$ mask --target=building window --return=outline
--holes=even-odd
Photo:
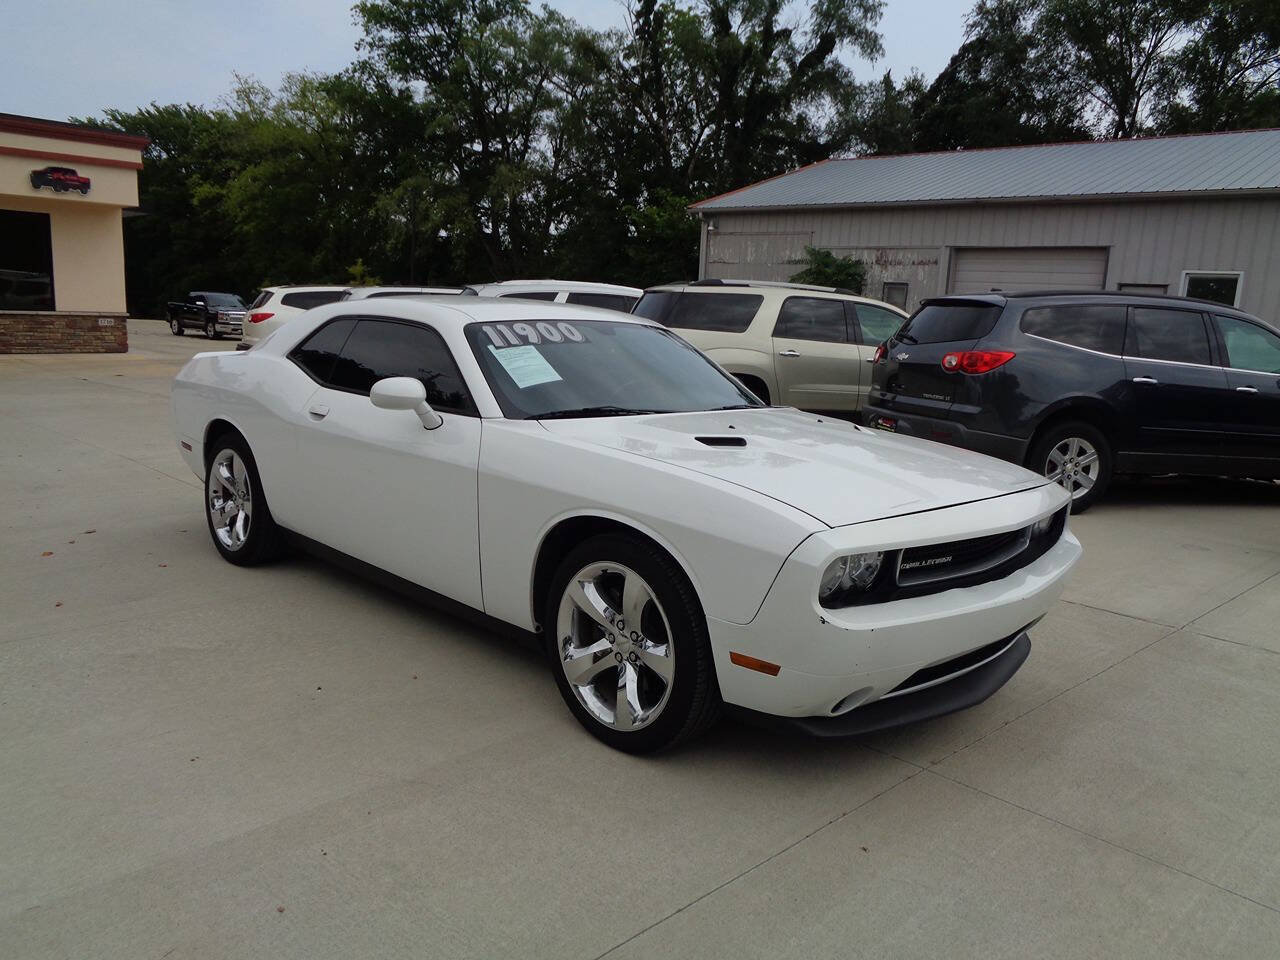
[[[1118,284],[1119,291],[1145,295],[1166,295],[1168,290],[1168,284],[1148,283],[1125,283],[1123,282]]]
[[[881,301],[894,305],[905,311],[908,297],[908,282],[886,281],[882,284]]]
[[[1183,271],[1181,292],[1183,296],[1220,303],[1234,307],[1239,305],[1243,276],[1242,272],[1224,271]]]
[[[50,218],[47,214],[5,210],[0,210],[0,310],[17,311],[53,311],[54,307]]]

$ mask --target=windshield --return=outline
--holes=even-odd
[[[239,296],[230,294],[213,292],[203,294],[208,304],[212,306],[240,309],[246,309],[245,305]]]
[[[474,323],[467,326],[466,335],[479,364],[506,417],[520,419],[680,412],[764,406],[758,400],[682,339],[664,329],[634,323],[576,319],[572,321]]]

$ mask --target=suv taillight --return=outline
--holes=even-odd
[[[946,372],[960,372],[966,374],[981,374],[992,371],[1015,358],[1015,353],[1007,351],[963,351],[948,353],[942,358],[941,365]]]
[[[884,360],[887,353],[886,345],[882,342],[877,347],[872,360],[873,364],[879,364]]]
[[[261,323],[275,315],[271,312],[252,312],[249,317],[249,322],[254,323]]]

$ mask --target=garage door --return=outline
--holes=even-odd
[[[1102,289],[1105,283],[1107,248],[1060,247],[1056,248],[956,248],[952,253],[948,292],[955,293],[1073,289]]]

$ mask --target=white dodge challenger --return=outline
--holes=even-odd
[[[661,326],[609,311],[512,299],[422,298],[332,304],[302,314],[247,352],[197,354],[172,386],[172,411],[180,450],[204,484],[205,512],[215,548],[231,564],[262,564],[291,542],[459,611],[538,639],[568,708],[591,733],[615,748],[636,752],[658,750],[705,730],[724,710],[825,735],[864,733],[955,711],[982,701],[1012,676],[1030,652],[1027,631],[1051,607],[1082,548],[1067,528],[1068,496],[1060,486],[1020,467],[939,444],[888,435],[791,409],[766,407],[707,357]]]

